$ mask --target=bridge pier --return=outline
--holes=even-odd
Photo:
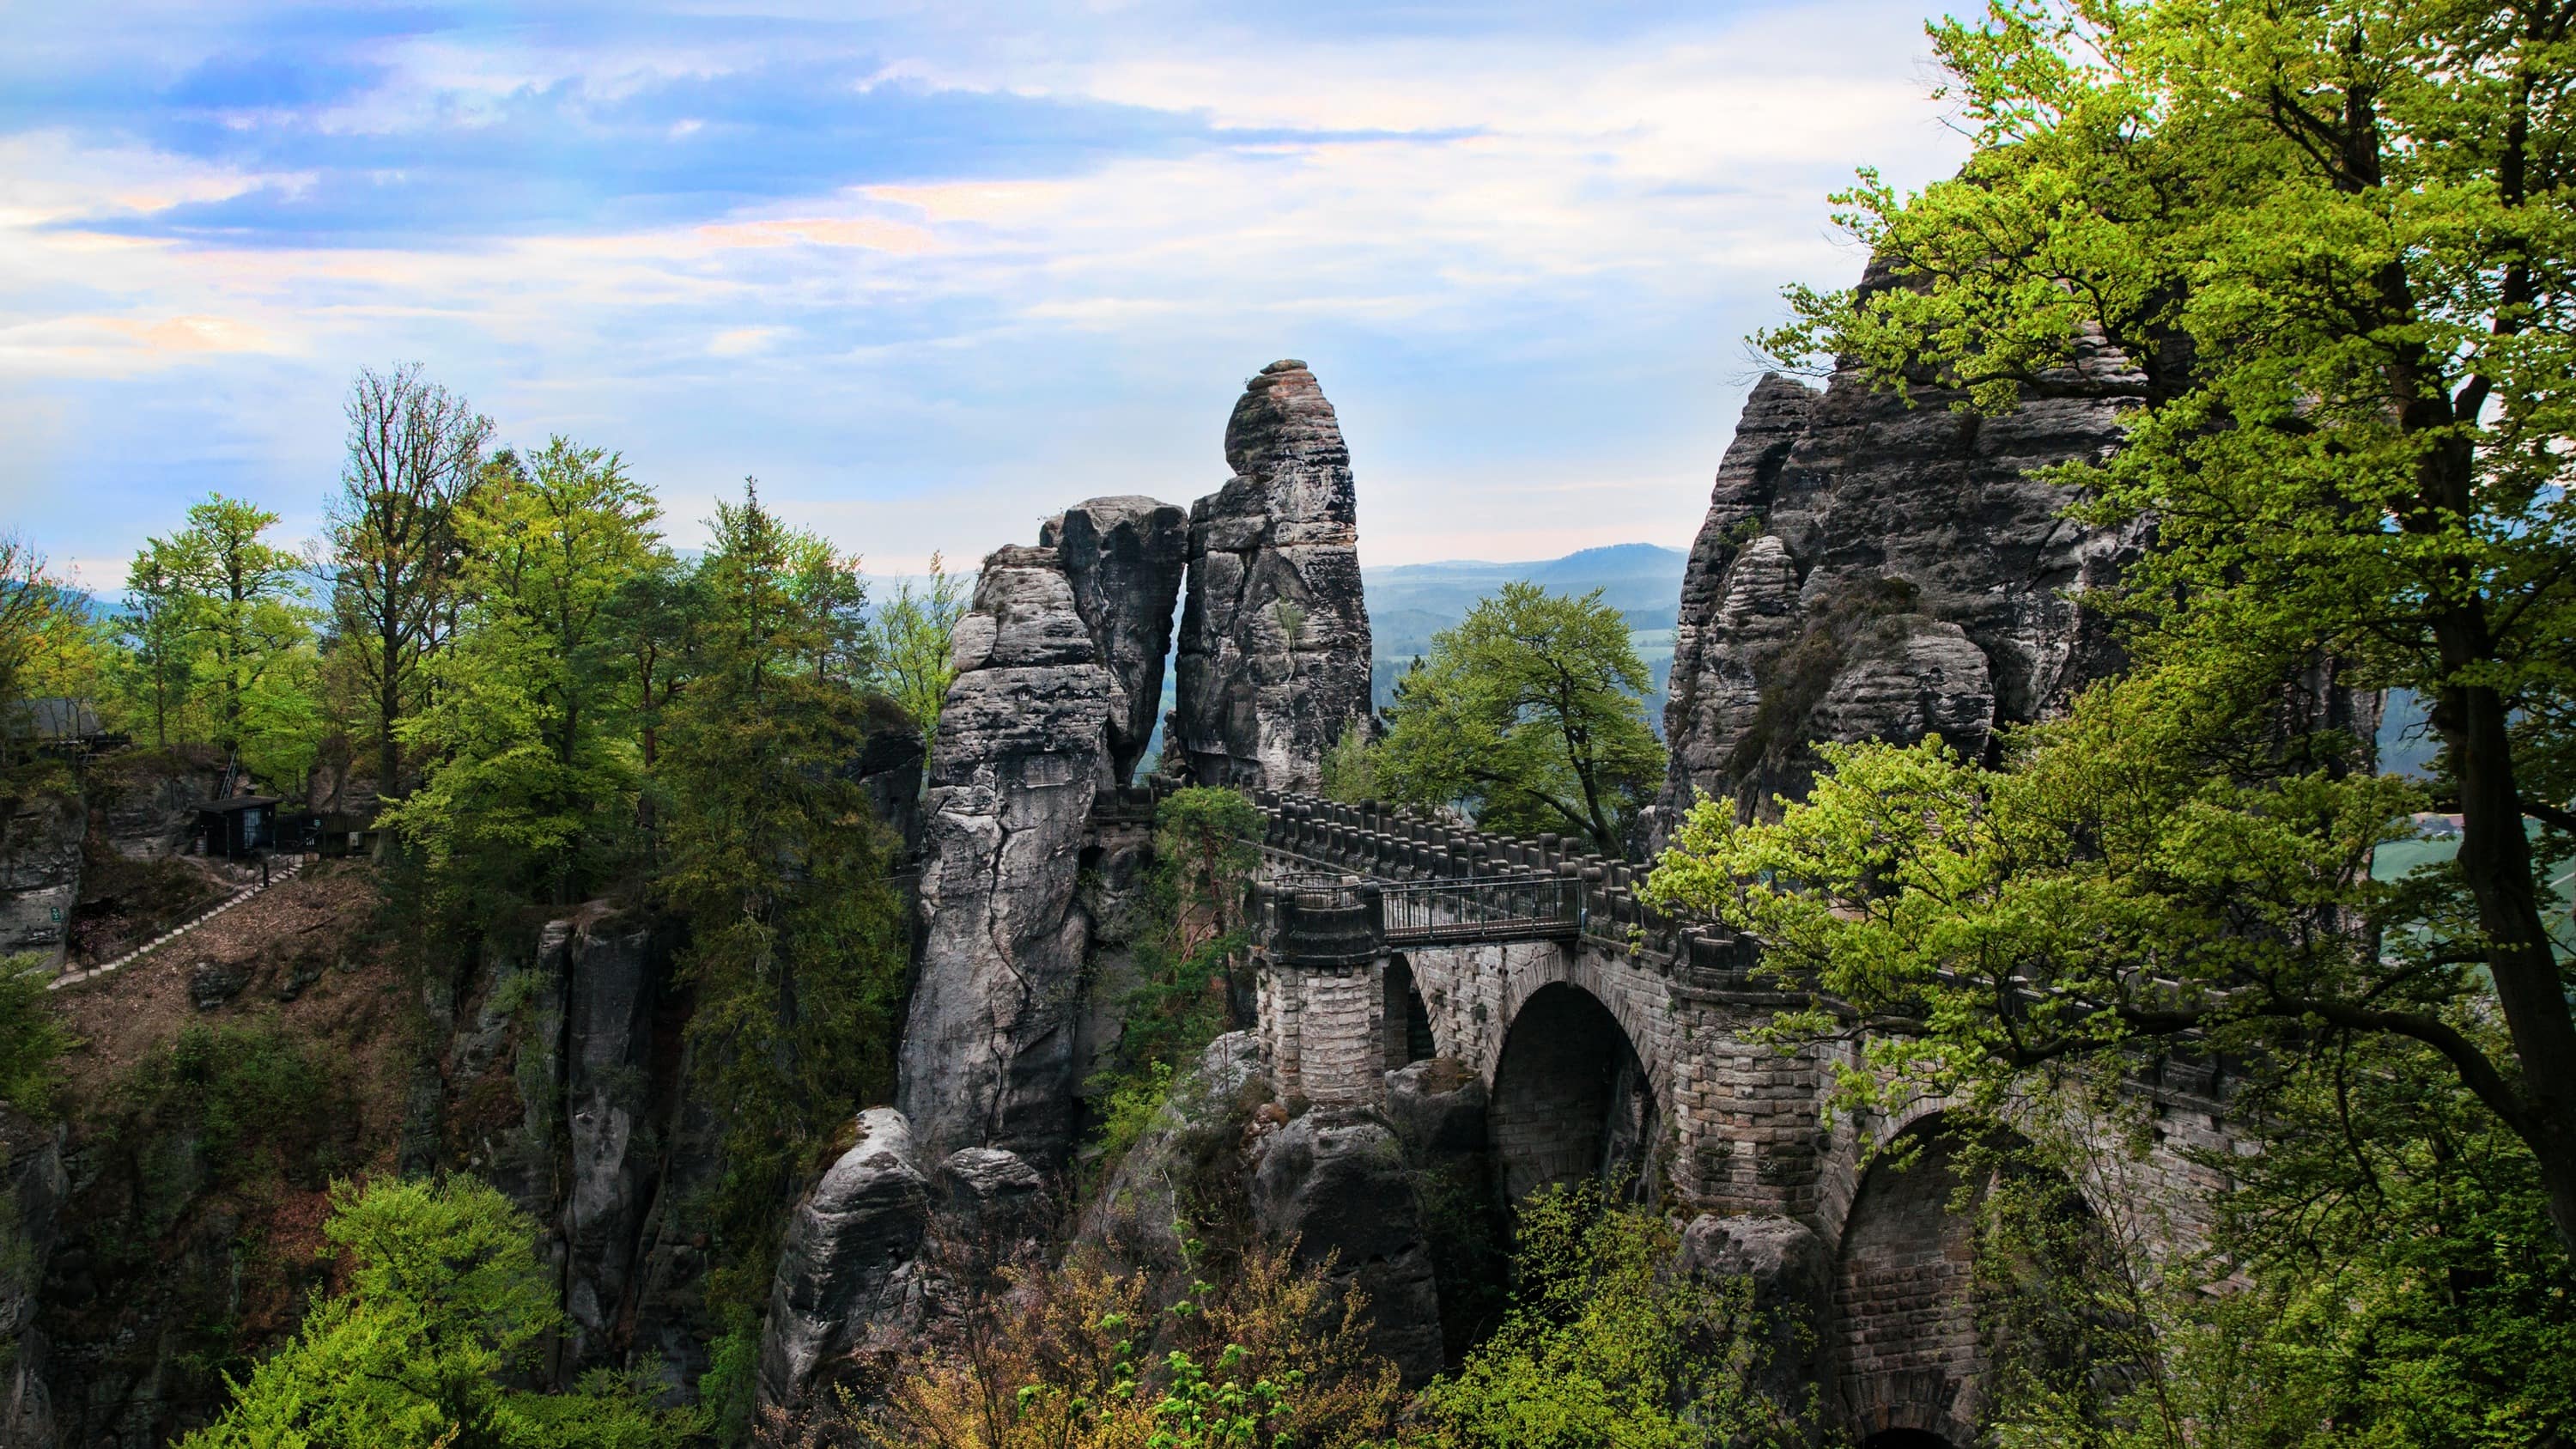
[[[1384,1106],[1388,1024],[1384,978],[1386,950],[1382,892],[1376,884],[1356,883],[1326,886],[1263,886],[1261,912],[1271,926],[1254,949],[1262,1052],[1281,1097],[1319,1106]]]

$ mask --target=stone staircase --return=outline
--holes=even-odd
[[[266,883],[247,886],[190,919],[113,960],[83,971],[65,973],[48,984],[47,990],[57,990],[89,981],[116,971],[200,927],[264,891],[295,877],[306,864],[306,858],[298,856],[272,871]]]

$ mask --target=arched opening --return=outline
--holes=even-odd
[[[1438,1055],[1429,1015],[1406,959],[1398,954],[1389,958],[1383,969],[1384,1010],[1382,1015],[1385,1068],[1391,1071]]]
[[[1977,1132],[1937,1112],[1909,1126],[1865,1173],[1842,1232],[1836,1293],[1836,1325],[1844,1404],[1867,1449],[1911,1449],[1974,1442],[1989,1408],[1988,1391],[1997,1364],[2009,1358],[2015,1379],[2072,1373],[2060,1382],[2079,1382],[2098,1369],[2117,1374],[2117,1366],[2092,1363],[2087,1345],[2099,1339],[2099,1299],[2084,1282],[2106,1262],[2109,1240],[2072,1183],[2026,1156],[2029,1143],[2008,1131]],[[1990,1222],[2003,1224],[2004,1238],[1981,1245],[1980,1236]]]
[[[1531,995],[1511,1024],[1496,1071],[1489,1116],[1501,1187],[1513,1204],[1541,1187],[1599,1177],[1618,1197],[1651,1202],[1658,1194],[1651,1166],[1661,1118],[1648,1075],[1624,1029],[1598,999],[1571,985],[1549,984]]]
[[[1835,1296],[1844,1399],[1869,1445],[1901,1446],[1943,1442],[1942,1428],[1973,1428],[1972,1385],[1981,1366],[1974,1310],[1975,1235],[1972,1215],[1951,1211],[1952,1197],[1961,1180],[1960,1142],[1935,1114],[1908,1128],[1866,1171],[1844,1228]]]

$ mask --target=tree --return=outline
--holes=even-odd
[[[492,1449],[643,1449],[676,1441],[692,1416],[655,1411],[650,1385],[596,1371],[569,1394],[553,1395],[508,1387],[506,1378],[538,1369],[544,1340],[561,1325],[552,1282],[534,1251],[540,1228],[485,1182],[462,1176],[437,1184],[414,1180],[334,1184],[324,1234],[348,1267],[344,1291],[316,1303],[293,1341],[232,1386],[234,1401],[214,1424],[182,1440],[187,1449],[286,1449],[355,1444]]]
[[[416,363],[383,372],[361,370],[344,407],[348,422],[347,455],[328,519],[335,577],[333,605],[338,624],[374,700],[379,792],[389,800],[402,794],[397,725],[418,701],[420,666],[441,644],[460,557],[455,512],[476,484],[492,423],[471,410],[465,399],[423,378]]]
[[[886,879],[888,844],[850,767],[865,747],[869,699],[857,685],[868,661],[848,656],[848,603],[858,592],[855,565],[768,512],[748,483],[742,503],[719,503],[712,545],[699,568],[688,684],[668,710],[661,769],[670,811],[659,890],[690,926],[679,971],[696,995],[688,1031],[700,1084],[725,1131],[725,1175],[715,1190],[721,1259],[715,1293],[728,1308],[744,1312],[766,1292],[782,1197],[804,1160],[864,1102],[888,1094],[908,943],[899,903]],[[837,584],[815,578],[826,566],[842,573]]]
[[[1478,604],[1458,626],[1435,635],[1428,663],[1402,677],[1378,760],[1378,782],[1396,799],[1423,805],[1475,801],[1480,823],[1500,830],[1560,830],[1585,839],[1602,855],[1622,855],[1633,816],[1663,777],[1664,753],[1644,721],[1641,700],[1651,679],[1629,643],[1625,619],[1595,591],[1580,598],[1551,594],[1533,584],[1515,582]]]
[[[942,557],[934,552],[929,562],[929,582],[917,592],[909,580],[897,581],[894,595],[877,614],[876,627],[881,685],[914,720],[926,745],[933,741],[945,692],[955,673],[950,662],[954,629],[969,607],[962,583],[946,571]]]
[[[236,753],[255,728],[252,713],[261,701],[260,687],[281,658],[309,641],[308,609],[302,604],[296,582],[304,562],[293,553],[265,542],[262,536],[279,521],[275,513],[216,494],[188,509],[188,528],[168,539],[149,538],[144,551],[153,567],[164,571],[176,602],[176,626],[184,634],[197,690],[206,698],[212,742]]]
[[[452,891],[477,896],[544,881],[555,904],[568,904],[604,873],[624,836],[637,768],[629,738],[618,728],[632,710],[620,598],[655,555],[657,506],[613,454],[556,437],[524,463],[497,468],[459,510],[453,527],[467,555],[458,583],[466,623],[457,642],[423,669],[437,687],[429,705],[397,728],[428,768],[424,787],[387,816],[387,822],[427,848],[432,872]]]
[[[15,764],[20,724],[16,707],[27,697],[51,633],[71,604],[60,582],[46,568],[45,560],[31,545],[15,535],[0,533],[0,712],[0,768]]]
[[[1934,42],[1980,148],[1960,177],[1902,199],[1870,175],[1840,201],[1885,278],[1856,293],[1791,292],[1795,321],[1762,340],[1788,361],[1842,355],[1886,384],[1934,376],[1961,386],[1977,410],[2058,394],[2129,400],[2127,446],[2106,462],[2061,469],[2094,520],[2152,517],[2159,547],[2133,571],[2117,601],[2141,664],[2205,682],[2232,672],[2290,691],[2330,660],[2348,686],[2405,686],[2431,701],[2443,799],[2463,816],[2453,890],[2422,922],[2439,940],[2408,979],[2411,1008],[2339,990],[2314,999],[2335,1030],[2400,1033],[2428,1043],[2540,1161],[2561,1242],[2576,1243],[2576,1032],[2565,969],[2543,922],[2540,861],[2567,852],[2576,813],[2576,588],[2568,475],[2576,309],[2575,111],[2568,7],[2512,0],[2488,4],[2030,3],[1934,27]],[[2494,1054],[2464,1038],[2454,1019],[2478,1000],[2502,1015],[2510,1047]]]
[[[154,539],[137,552],[127,576],[126,611],[119,627],[129,688],[151,717],[155,747],[168,747],[173,716],[185,707],[194,670],[194,640],[188,620],[189,593],[177,544]]]

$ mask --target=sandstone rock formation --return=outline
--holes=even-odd
[[[0,1445],[48,1446],[55,1442],[56,1427],[47,1377],[49,1343],[38,1324],[39,1296],[59,1234],[61,1209],[70,1187],[62,1155],[62,1131],[27,1119],[0,1102]]]
[[[564,1308],[572,1322],[571,1359],[582,1366],[609,1362],[609,1344],[629,1294],[642,1223],[651,1193],[649,1065],[652,1048],[653,1005],[659,980],[655,934],[648,919],[593,912],[582,917],[569,943],[565,986],[569,1026],[564,1099],[570,1174],[562,1221],[568,1251]]]
[[[1283,359],[1251,379],[1228,424],[1224,450],[1235,477],[1192,508],[1187,590],[1180,635],[1176,707],[1166,727],[1165,758],[1194,783],[1311,789],[1319,782],[1321,757],[1347,726],[1369,715],[1371,637],[1357,558],[1355,495],[1347,450],[1334,411],[1303,362]]]
[[[1327,1266],[1327,1278],[1343,1293],[1359,1291],[1369,1303],[1371,1350],[1395,1364],[1409,1386],[1426,1382],[1443,1367],[1438,1295],[1421,1215],[1403,1145],[1386,1118],[1366,1107],[1317,1106],[1268,1137],[1252,1181],[1251,1200],[1257,1225],[1275,1239],[1294,1238],[1300,1263]]]
[[[1172,1224],[1182,1216],[1182,1200],[1193,1195],[1216,1196],[1254,1108],[1270,1096],[1256,1033],[1238,1030],[1216,1038],[1188,1070],[1176,1075],[1164,1101],[1102,1188],[1086,1206],[1077,1229],[1078,1240],[1101,1249],[1112,1263],[1126,1269],[1160,1274],[1181,1272],[1184,1257]]]
[[[81,882],[81,850],[86,821],[82,801],[76,794],[46,794],[0,801],[0,957],[28,951],[41,956],[49,966],[60,964]]]
[[[1666,821],[1695,798],[1727,799],[1744,816],[1769,809],[1774,794],[1802,794],[1813,773],[1813,741],[1913,740],[1934,732],[1972,758],[1985,754],[1996,726],[2042,718],[2118,663],[2104,628],[2069,596],[2110,582],[2141,542],[2137,529],[2094,529],[2061,516],[2071,494],[2032,475],[2056,463],[2104,456],[2120,441],[2119,409],[2108,401],[2034,399],[2006,417],[1981,418],[1949,411],[1956,393],[1924,386],[1903,397],[1844,371],[1820,393],[1773,374],[1754,387],[1721,467],[1684,579],[1666,719],[1671,768],[1661,804]]]
[[[1762,1354],[1746,1385],[1769,1401],[1804,1442],[1818,1442],[1826,1417],[1810,1391],[1827,1380],[1830,1363],[1825,1347],[1832,1324],[1834,1269],[1831,1251],[1813,1229],[1793,1218],[1761,1214],[1726,1217],[1702,1214],[1685,1229],[1678,1267],[1715,1281],[1746,1280]]]
[[[765,1409],[800,1405],[835,1360],[866,1343],[872,1330],[899,1330],[918,1309],[917,1259],[930,1222],[931,1182],[904,1117],[890,1109],[876,1107],[859,1115],[857,1139],[794,1211],[777,1268],[759,1357],[758,1394]]]
[[[1164,670],[1190,544],[1189,516],[1179,506],[1133,495],[1090,499],[1049,520],[1041,530],[1040,545],[1056,549],[1077,608],[1118,688],[1107,725],[1113,783],[1126,785],[1150,741],[1160,708]]]
[[[1107,726],[1121,693],[1080,613],[1056,549],[1011,546],[985,559],[971,610],[957,627],[953,659],[958,674],[948,690],[930,766],[926,856],[919,896],[927,931],[900,1062],[899,1102],[929,1153],[942,1156],[964,1147],[993,1146],[1015,1151],[1045,1169],[1061,1161],[1072,1130],[1072,1063],[1088,921],[1073,907],[1086,822],[1108,771]]]

